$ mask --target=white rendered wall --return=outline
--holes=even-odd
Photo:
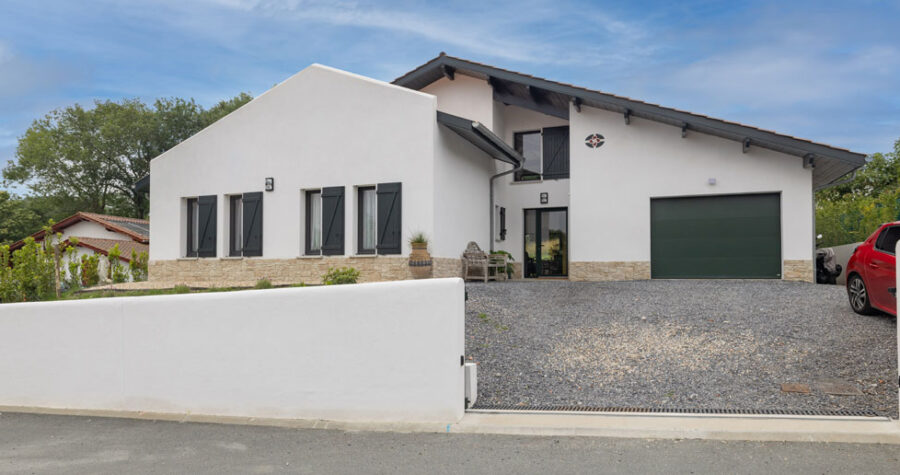
[[[218,195],[218,257],[225,257],[228,246],[226,195],[264,190],[265,177],[275,177],[275,191],[263,194],[263,258],[291,258],[302,254],[304,240],[301,202],[302,190],[333,186],[345,186],[345,255],[354,254],[356,247],[356,203],[355,186],[389,182],[402,182],[402,240],[406,243],[410,229],[433,235],[433,161],[436,99],[432,96],[320,65],[312,65],[164,154],[151,161],[152,189],[149,205],[153,222],[150,260],[176,259],[184,255],[183,196]]]
[[[625,124],[622,115],[585,106],[580,114],[570,107],[571,156],[570,261],[648,261],[650,257],[650,197],[664,197],[769,192],[781,193],[782,219],[782,258],[812,260],[813,215],[811,171],[802,167],[801,158],[751,146],[747,153],[742,153],[741,143],[691,131],[682,139],[680,128],[633,117],[629,126]],[[583,140],[591,133],[601,133],[605,138],[605,144],[596,149],[585,147]],[[716,185],[707,184],[710,178],[716,178]]]
[[[569,207],[569,179],[547,180],[528,182],[515,182],[512,173],[497,180],[495,186],[495,205],[506,207],[506,220],[507,232],[505,241],[494,241],[495,250],[504,250],[511,253],[516,262],[522,262],[524,255],[524,209]],[[514,146],[514,133],[538,130],[546,127],[563,126],[568,125],[568,121],[516,106],[504,106],[498,102],[497,112],[503,127],[494,131],[509,145]],[[548,193],[549,204],[540,204],[540,195],[544,192]],[[511,166],[497,162],[497,172],[509,170]],[[499,228],[499,222],[495,225]]]
[[[438,257],[459,258],[470,241],[475,241],[485,250],[489,246],[489,178],[495,171],[494,159],[452,131],[442,126],[437,126],[437,139],[435,157],[435,231],[430,248],[432,255]]]
[[[452,81],[446,78],[442,78],[423,88],[422,92],[436,96],[438,110],[474,121],[478,121],[488,128],[494,130],[494,118],[493,89],[486,81],[468,76],[457,74]]]
[[[0,305],[0,405],[26,407],[195,414],[270,418],[453,423],[463,417],[464,371],[459,359],[464,352],[464,285],[460,279],[429,280],[220,293],[114,298]]]
[[[81,221],[67,227],[61,231],[63,240],[73,236],[78,237],[88,237],[104,239],[126,240],[131,241],[132,237],[121,233],[107,230],[105,227],[97,223],[89,221]]]

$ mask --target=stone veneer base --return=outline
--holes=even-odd
[[[268,259],[252,258],[208,258],[149,261],[149,281],[153,283],[184,284],[192,286],[207,287],[251,286],[261,279],[267,279],[277,285],[302,283],[321,284],[323,275],[332,267],[353,267],[360,271],[360,282],[369,282],[413,279],[406,257],[394,256],[361,257],[326,256],[310,258]],[[462,268],[461,261],[455,258],[433,258],[433,277],[460,277]]]
[[[332,267],[353,267],[360,271],[360,282],[369,282],[413,279],[406,257],[394,256],[360,257],[327,256],[319,258],[268,259],[249,258],[237,259],[224,258],[159,260],[149,262],[149,281],[153,283],[177,285],[182,284],[205,287],[251,286],[261,279],[268,279],[275,285],[300,283],[319,284],[323,275]],[[607,262],[569,262],[569,281],[613,281],[646,280],[651,278],[649,261],[611,261]],[[814,282],[814,271],[812,260],[785,260],[783,279],[790,281]],[[461,260],[456,258],[433,258],[433,277],[460,277],[462,270]],[[514,278],[522,278],[522,263],[514,263]]]
[[[814,283],[815,281],[814,275],[815,275],[813,260],[784,260],[783,265],[783,279],[790,281],[801,281]]]

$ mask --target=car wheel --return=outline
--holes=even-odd
[[[870,315],[874,313],[873,308],[871,307],[866,287],[862,278],[858,275],[854,274],[850,279],[847,286],[848,295],[851,307],[856,313],[863,315]]]

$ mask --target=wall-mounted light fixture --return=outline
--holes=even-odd
[[[265,179],[265,191],[269,192],[274,191],[274,178],[272,177],[268,177],[266,178]]]
[[[713,178],[708,178],[708,184],[711,185],[716,185],[717,181],[716,178],[712,177]]]
[[[540,204],[548,204],[549,202],[549,193],[547,192],[541,192],[540,195]]]

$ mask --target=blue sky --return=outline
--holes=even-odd
[[[825,1],[757,2],[725,1],[637,2],[519,1],[467,2],[450,0],[428,4],[414,1],[332,2],[293,0],[100,0],[96,1],[0,0],[0,164],[14,158],[16,140],[35,118],[72,103],[90,104],[94,99],[192,97],[205,106],[245,90],[257,95],[314,61],[383,80],[391,80],[442,52],[545,77],[791,134],[867,153],[891,150],[900,129],[900,1],[829,2]]]

